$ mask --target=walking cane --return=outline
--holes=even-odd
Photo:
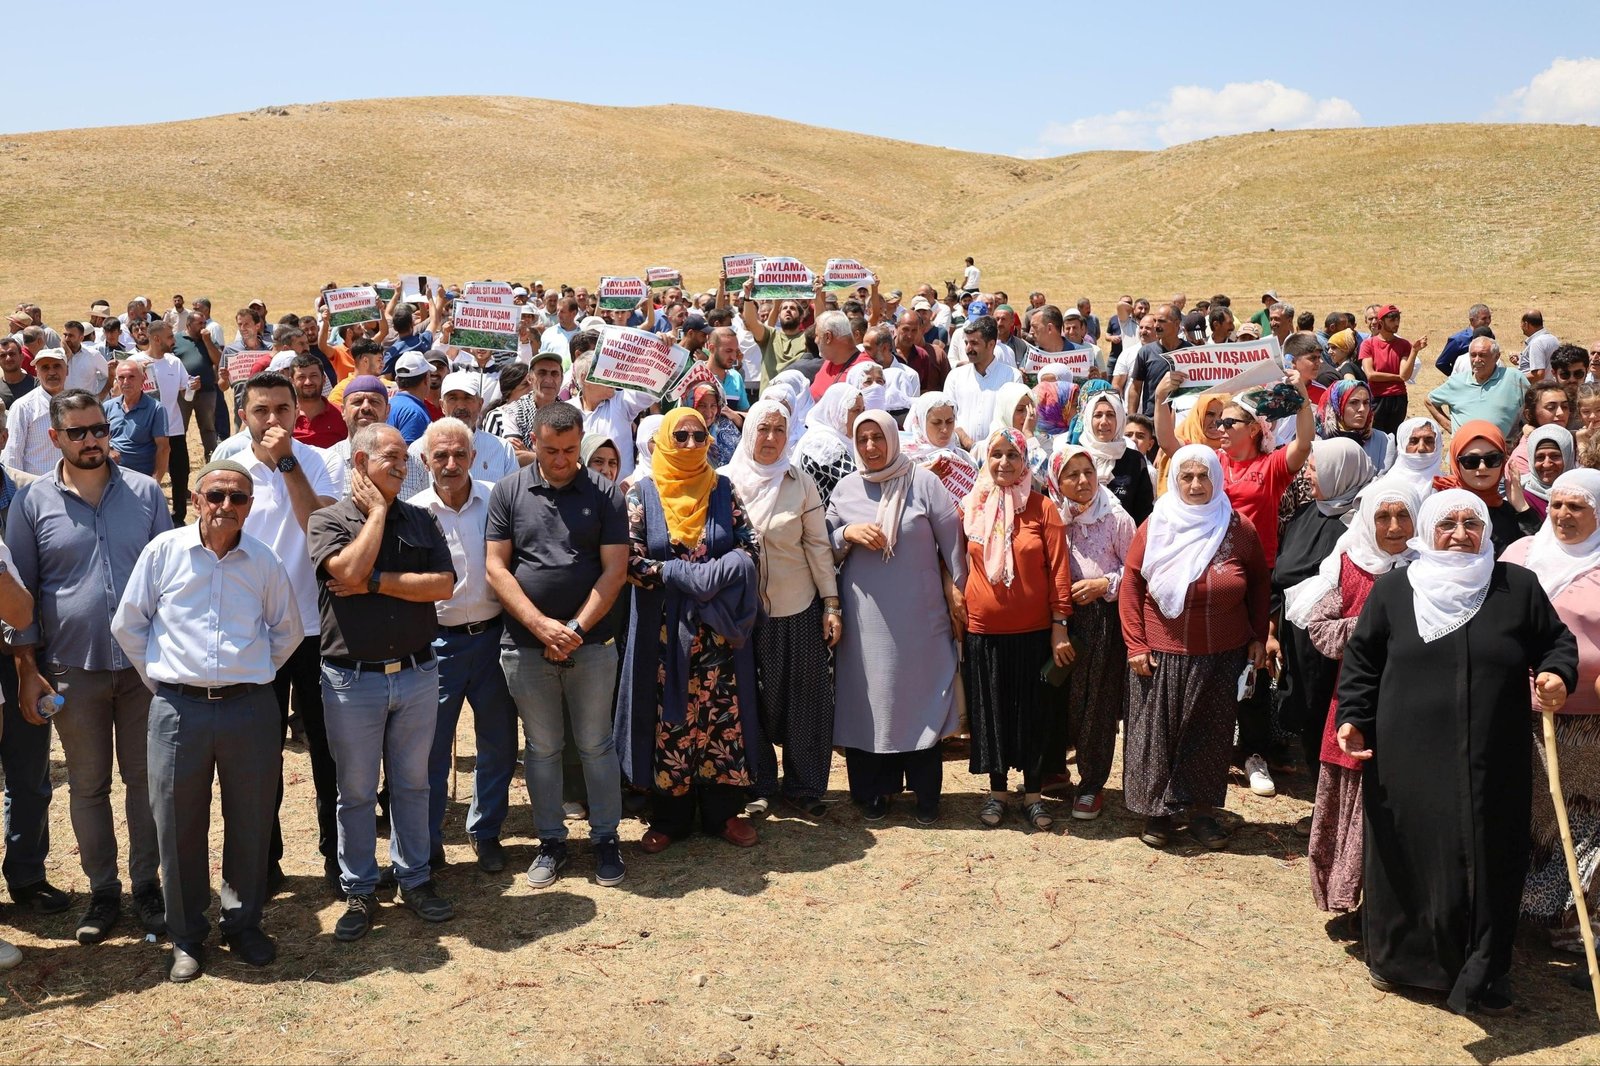
[[[1568,815],[1561,784],[1556,744],[1555,711],[1542,711],[1548,782],[1561,838],[1569,880],[1577,910],[1597,1017],[1600,1018],[1600,969],[1596,963],[1596,949],[1588,911],[1586,895],[1582,887]]]

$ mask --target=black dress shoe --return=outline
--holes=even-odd
[[[498,838],[486,838],[481,840],[473,840],[472,844],[477,856],[477,864],[482,871],[489,873],[496,873],[501,872],[505,869],[506,863],[505,851]]]
[[[30,885],[12,888],[10,894],[14,903],[30,907],[35,912],[41,914],[51,914],[63,912],[71,907],[72,899],[70,894],[52,885],[46,880],[40,880]]]
[[[225,935],[223,939],[233,956],[240,961],[252,966],[261,967],[268,965],[276,959],[277,951],[276,944],[258,928],[253,927]]]
[[[887,815],[890,803],[886,797],[878,796],[861,805],[861,810],[865,820],[871,822],[882,821]]]

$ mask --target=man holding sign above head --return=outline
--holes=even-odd
[[[740,314],[747,329],[761,350],[761,385],[764,390],[775,376],[805,355],[806,351],[803,321],[804,309],[801,300],[792,298],[775,301],[766,321],[762,321],[757,302],[752,298],[754,279],[746,282],[740,294]]]

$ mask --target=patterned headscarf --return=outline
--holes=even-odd
[[[1074,403],[1078,388],[1073,382],[1056,379],[1048,379],[1040,382],[1032,391],[1036,405],[1038,431],[1053,436],[1069,431],[1074,410]]]
[[[1015,560],[1012,548],[1017,516],[1026,505],[1031,491],[1031,482],[1026,473],[1027,441],[1021,432],[1014,429],[997,429],[985,441],[981,454],[984,459],[975,487],[963,502],[963,529],[969,540],[982,546],[985,573],[991,584],[1010,586],[1015,576]],[[993,480],[987,458],[995,442],[1004,439],[1016,448],[1024,462],[1024,474],[1011,487],[1001,487]]]
[[[1070,427],[1068,439],[1069,443],[1077,444],[1081,442],[1085,429],[1085,413],[1089,410],[1092,397],[1096,394],[1113,388],[1111,382],[1097,378],[1085,382],[1079,391],[1079,409]]]

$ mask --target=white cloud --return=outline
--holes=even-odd
[[[1487,117],[1502,120],[1549,123],[1600,123],[1600,58],[1557,58],[1526,85],[1499,100],[1496,109]]]
[[[1207,137],[1272,129],[1294,129],[1356,126],[1362,118],[1350,101],[1336,97],[1320,99],[1270,80],[1228,84],[1218,89],[1195,86],[1172,87],[1166,99],[1142,108],[1086,117],[1067,122],[1049,122],[1041,132],[1034,155],[1067,150],[1148,148],[1163,147]]]

